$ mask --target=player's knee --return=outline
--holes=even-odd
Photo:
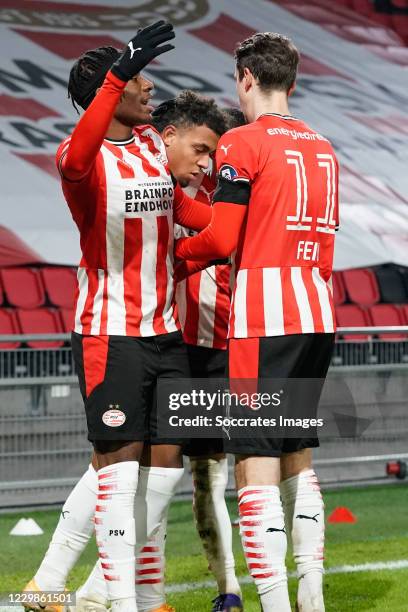
[[[109,453],[116,452],[122,447],[123,443],[116,442],[109,440],[97,440],[93,442],[93,445],[96,453],[104,455]]]
[[[179,469],[183,467],[183,461],[181,452],[181,448],[179,445],[171,444],[146,444],[144,447],[141,459],[141,465],[147,467],[158,467],[174,469]]]
[[[198,459],[191,459],[191,467],[195,483],[196,495],[204,494],[208,495],[214,499],[224,496],[228,481],[228,466],[226,458],[217,459],[211,458],[202,458]]]
[[[111,464],[124,461],[139,461],[143,443],[141,442],[120,441],[104,440],[94,440],[93,444],[97,457],[99,469]]]
[[[312,451],[309,447],[304,449],[290,453],[283,453],[280,460],[281,480],[283,481],[292,477],[298,476],[303,471],[312,469]]]
[[[220,459],[221,460],[209,458],[209,476],[211,489],[213,490],[213,495],[220,495],[224,496],[225,491],[227,487],[228,481],[228,463],[226,458]]]

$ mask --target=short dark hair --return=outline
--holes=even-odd
[[[76,104],[86,110],[94,98],[97,90],[102,84],[108,71],[121,53],[121,51],[111,46],[103,46],[85,52],[79,57],[71,68],[68,85],[68,97],[71,98],[74,108],[78,111]]]
[[[152,113],[152,124],[160,133],[167,126],[172,124],[177,127],[206,126],[220,136],[227,130],[226,125],[225,116],[215,103],[214,99],[198,94],[190,90],[186,90],[181,92],[174,98],[161,103]]]
[[[231,129],[245,125],[247,122],[245,117],[242,111],[235,107],[225,107],[221,109],[224,114],[226,121],[226,129],[227,131]]]
[[[235,52],[236,65],[240,81],[244,75],[244,69],[248,68],[257,80],[262,91],[267,92],[273,90],[288,91],[295,81],[300,57],[298,50],[289,38],[277,33],[266,32],[254,34],[237,45]]]

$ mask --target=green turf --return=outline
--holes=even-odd
[[[336,506],[348,506],[357,517],[357,524],[326,525],[326,567],[391,560],[408,559],[408,487],[404,485],[345,490],[324,493],[327,517]],[[325,576],[326,612],[352,612],[359,611],[408,612],[408,570],[385,571]],[[29,512],[44,530],[44,536],[26,537],[10,537],[9,531],[23,514],[0,515],[0,592],[18,591],[33,574],[45,551],[51,534],[60,514],[56,511]],[[170,510],[167,546],[167,584],[208,580],[212,580],[193,523],[190,502],[179,502],[173,504]],[[186,593],[172,593],[168,601],[177,607],[177,612],[202,612],[210,610],[210,600],[215,594],[215,590],[209,589]],[[71,574],[68,586],[73,589],[79,585],[91,568],[96,557],[95,545],[92,541]],[[259,607],[254,587],[250,585],[244,585],[245,612],[259,611]],[[234,548],[238,574],[242,576],[247,573],[240,545],[238,531],[234,529]],[[236,513],[236,503],[232,499],[228,503],[232,518]],[[290,585],[292,602],[295,596],[296,582],[291,578]],[[288,568],[293,569],[293,564],[288,554]]]

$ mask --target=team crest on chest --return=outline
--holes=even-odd
[[[160,164],[165,165],[168,163],[167,157],[164,154],[160,152],[159,152],[155,154],[155,158]]]

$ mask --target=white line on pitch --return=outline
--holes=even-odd
[[[364,572],[369,571],[369,572],[385,570],[395,570],[408,568],[408,559],[394,561],[349,565],[335,566],[327,569],[325,574],[338,574]],[[215,581],[206,581],[186,583],[173,584],[166,586],[166,592],[171,593],[180,593],[216,587]],[[24,612],[23,608],[19,606],[15,606],[11,607],[6,605],[4,606],[0,605],[1,612]],[[252,583],[252,578],[248,576],[244,576],[238,579],[241,584],[248,584]],[[288,577],[296,577],[295,572],[290,572]]]
[[[408,568],[408,559],[392,561],[351,565],[334,566],[325,570],[326,575],[363,572],[371,572],[385,570],[395,570]],[[166,586],[166,592],[171,593],[179,593],[217,587],[215,581],[207,580],[207,581],[173,584]],[[253,582],[252,578],[249,576],[244,576],[239,578],[239,582],[242,584],[249,584]],[[288,577],[296,577],[296,572],[290,572]]]

